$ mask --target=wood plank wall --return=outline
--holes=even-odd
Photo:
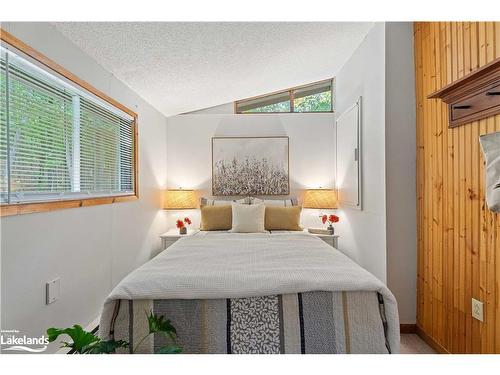
[[[452,129],[447,128],[448,116],[446,105],[437,99],[426,99],[427,95],[469,73],[500,56],[500,22],[448,22],[430,23],[414,23],[417,114],[417,194],[418,256],[417,327],[429,338],[443,350],[453,353],[500,353],[500,217],[490,212],[485,205],[484,162],[478,140],[478,135],[500,131],[500,115],[477,121]],[[484,302],[484,323],[479,322],[471,317],[471,297]]]

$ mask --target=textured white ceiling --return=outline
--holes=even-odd
[[[240,99],[333,77],[351,55],[373,24],[364,22],[346,23],[339,22],[327,23],[175,23],[100,23],[84,23],[64,22],[54,24],[58,30],[105,68],[130,87],[152,105],[167,116],[209,107]]]

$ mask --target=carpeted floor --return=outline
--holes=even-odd
[[[438,354],[418,336],[415,334],[402,334],[400,344],[400,354]]]

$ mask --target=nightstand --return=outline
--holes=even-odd
[[[312,235],[317,237],[321,239],[329,245],[337,249],[338,249],[338,243],[339,235],[337,234],[332,235],[322,234],[315,234],[309,233]]]
[[[192,229],[188,229],[187,234],[182,235],[180,234],[178,229],[172,229],[167,232],[161,235],[160,237],[162,241],[162,250],[165,250],[179,239],[182,237],[187,237],[195,234],[199,232],[199,230]]]

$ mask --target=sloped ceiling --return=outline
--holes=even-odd
[[[330,23],[183,23],[179,22],[167,23],[103,23],[99,22],[87,23],[64,22],[53,24],[60,32],[166,116],[192,111],[323,79],[333,77],[355,50],[371,27],[372,23],[357,22],[353,23],[334,22]]]

